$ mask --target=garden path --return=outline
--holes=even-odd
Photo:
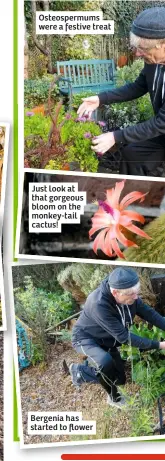
[[[77,362],[83,360],[72,348],[69,343],[57,343],[56,346],[51,346],[50,356],[51,358],[47,367],[39,365],[35,367],[31,367],[23,371],[20,375],[24,438],[24,443],[29,444],[40,443],[77,441],[93,439],[114,438],[129,437],[131,430],[130,409],[124,410],[114,409],[114,407],[109,407],[106,402],[106,394],[99,385],[89,384],[84,384],[79,392],[72,384],[71,378],[64,373],[62,363],[65,358],[68,365],[72,362]],[[27,415],[28,411],[82,411],[83,420],[97,420],[97,436],[92,436],[29,436],[27,433]],[[138,386],[130,383],[126,385],[126,392],[133,397],[138,391]]]

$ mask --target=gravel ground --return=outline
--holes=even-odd
[[[67,363],[82,361],[82,358],[71,348],[70,344],[66,344],[51,345],[51,360],[47,367],[39,366],[29,368],[20,373],[20,379],[22,407],[24,442],[26,444],[57,442],[77,441],[93,439],[118,438],[129,437],[131,432],[131,428],[130,411],[115,409],[107,405],[106,400],[106,394],[99,385],[89,384],[84,384],[79,392],[72,384],[70,377],[64,373],[62,363],[65,358]],[[97,420],[97,434],[94,436],[49,436],[28,435],[27,428],[27,419],[28,411],[81,411],[83,420]],[[125,387],[127,394],[134,396],[138,391],[138,387],[134,384],[128,383]]]

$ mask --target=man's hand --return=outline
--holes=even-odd
[[[92,151],[93,150],[96,152],[104,154],[106,152],[115,144],[115,140],[113,132],[109,132],[107,133],[106,133],[96,137],[96,138],[92,140],[92,142],[94,145],[94,147],[92,147]]]
[[[84,114],[87,115],[87,113],[90,119],[92,112],[98,108],[99,106],[99,97],[96,95],[91,97],[82,99],[84,102],[80,105],[78,110],[77,113],[80,117]]]
[[[165,341],[161,341],[163,342],[160,342],[160,349],[165,350]]]

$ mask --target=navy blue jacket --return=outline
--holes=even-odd
[[[127,84],[121,87],[118,87],[110,91],[103,92],[99,94],[100,105],[104,104],[106,105],[114,103],[128,101],[136,99],[144,95],[149,92],[155,116],[152,117],[148,120],[125,128],[121,130],[114,131],[115,142],[119,142],[128,143],[145,140],[161,136],[165,137],[165,65],[160,64],[158,65],[145,63],[144,67],[135,82]]]
[[[147,305],[139,298],[130,306],[118,304],[110,291],[107,276],[99,286],[99,287],[88,296],[83,310],[73,329],[72,340],[73,344],[87,338],[93,338],[96,342],[99,345],[106,348],[118,347],[122,344],[129,344],[140,349],[159,349],[159,341],[144,338],[129,332],[129,328],[136,314],[149,323],[165,331],[165,319],[152,308]]]

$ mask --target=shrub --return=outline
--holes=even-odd
[[[101,134],[101,129],[99,125],[93,121],[88,120],[84,117],[78,118],[75,112],[64,114],[64,107],[60,101],[54,109],[53,118],[54,119],[52,132],[50,128],[52,125],[50,117],[46,117],[41,114],[35,115],[26,111],[25,122],[25,157],[30,167],[53,169],[65,169],[65,166],[72,162],[77,162],[82,171],[87,171],[96,172],[98,165],[98,159],[91,147],[92,138]]]
[[[25,79],[24,84],[24,103],[25,107],[33,108],[34,106],[38,106],[39,104],[46,103],[48,98],[48,94],[51,82],[52,77],[44,77],[41,79],[34,79],[36,80],[30,79]],[[56,101],[58,93],[59,93],[57,85],[54,85],[51,95],[52,100]]]
[[[85,119],[84,117],[78,119],[76,114],[72,113],[70,118],[63,120],[63,125],[61,128],[61,139],[62,143],[66,145],[66,149],[67,153],[72,160],[78,162],[82,171],[96,172],[98,165],[98,160],[95,153],[91,150],[91,142],[93,137],[101,134],[101,130],[99,126],[93,121]]]
[[[130,82],[134,82],[135,80],[139,75],[144,66],[143,60],[139,59],[136,59],[131,66],[126,66],[117,69],[116,78],[116,82],[118,87],[123,85],[126,83]]]
[[[70,293],[66,292],[61,294],[48,292],[34,287],[30,276],[26,276],[24,282],[25,289],[21,288],[17,288],[14,290],[15,300],[15,311],[17,316],[22,320],[31,328],[33,335],[33,344],[35,353],[38,357],[42,356],[44,361],[46,360],[47,354],[47,338],[46,329],[58,323],[74,313],[75,311],[75,303]]]
[[[109,107],[107,106],[105,113],[105,117],[108,123],[109,131],[117,128],[122,128],[139,123],[148,119],[153,116],[153,110],[150,99],[149,94],[145,95],[132,101],[124,102],[113,104]],[[139,60],[135,60],[131,66],[125,66],[117,70],[116,79],[117,86],[123,86],[129,82],[133,82],[138,76],[144,66],[143,61]]]
[[[134,365],[139,362],[140,358],[142,358],[143,362],[153,362],[153,364],[157,362],[163,355],[165,358],[165,354],[163,350],[152,350],[140,352],[138,348],[132,347],[133,346],[123,344],[121,347],[121,352],[123,359],[128,360],[128,361],[133,360]],[[156,340],[161,341],[165,340],[165,332],[162,331],[158,328],[154,326],[150,329],[147,322],[144,323],[142,322],[137,325],[132,325],[129,331],[138,336],[145,337],[152,340]]]
[[[85,98],[92,96],[95,96],[96,92],[92,92],[91,90],[87,90],[89,91],[85,91],[77,94],[73,94],[73,100],[72,105],[75,110],[77,110],[81,103],[83,102],[82,99]]]
[[[41,138],[45,141],[47,140],[51,125],[51,122],[50,117],[41,114],[27,115],[32,113],[27,109],[25,110],[24,125],[25,149],[25,151],[28,149],[34,148],[39,141],[39,138]],[[25,139],[28,138],[30,139]]]

